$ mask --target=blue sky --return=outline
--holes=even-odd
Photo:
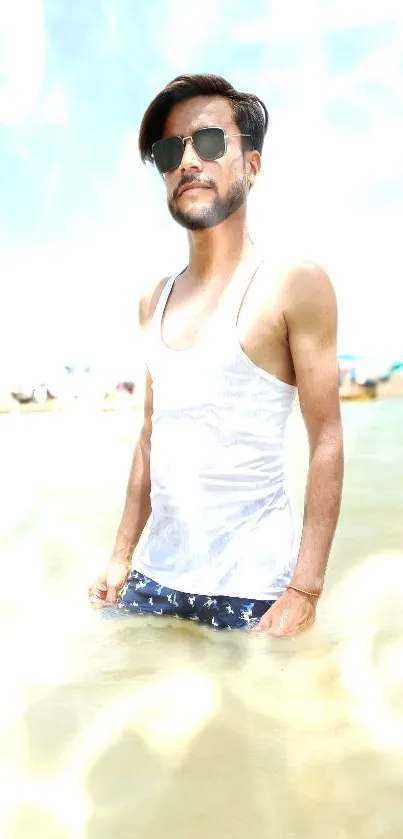
[[[133,352],[136,302],[140,289],[186,263],[186,238],[166,211],[163,187],[155,172],[139,163],[136,145],[138,128],[146,105],[166,82],[183,71],[212,71],[226,76],[237,88],[258,93],[268,105],[271,121],[264,152],[262,176],[250,200],[250,232],[281,265],[304,257],[321,263],[330,273],[338,293],[340,314],[340,350],[402,356],[403,266],[401,239],[403,208],[403,7],[400,0],[277,0],[246,3],[235,0],[205,0],[198,2],[171,0],[135,5],[132,0],[15,0],[0,5],[0,264],[3,291],[1,357],[54,352],[130,359]]]

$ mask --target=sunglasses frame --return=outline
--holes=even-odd
[[[252,141],[252,136],[249,134],[236,134],[228,135],[223,128],[216,126],[208,126],[204,128],[196,129],[193,134],[186,137],[182,137],[179,135],[174,135],[168,138],[162,138],[154,143],[152,145],[152,158],[155,164],[154,149],[155,145],[163,140],[178,139],[182,142],[182,154],[178,164],[162,172],[157,165],[157,168],[161,175],[165,175],[166,173],[178,168],[182,162],[187,140],[191,140],[193,148],[198,157],[205,162],[209,162],[220,159],[226,155],[228,145],[227,140],[236,137],[249,137]],[[217,157],[211,158],[204,158],[198,152],[193,139],[195,134],[210,130],[211,129],[219,130],[222,134],[224,139],[224,150]],[[253,150],[253,146],[250,150]]]

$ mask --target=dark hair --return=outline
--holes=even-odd
[[[205,74],[186,74],[177,77],[172,81],[155,97],[146,110],[140,127],[139,138],[139,148],[142,162],[153,161],[152,152],[152,144],[162,138],[165,122],[172,107],[179,102],[198,96],[219,96],[225,98],[230,102],[234,116],[234,120],[241,134],[248,134],[252,136],[253,149],[262,152],[264,138],[268,128],[269,118],[266,106],[256,95],[238,92],[230,83],[220,76]]]

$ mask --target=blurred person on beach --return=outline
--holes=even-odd
[[[239,92],[220,76],[187,74],[176,78],[159,93],[147,108],[140,128],[139,147],[142,160],[156,165],[164,182],[169,210],[173,219],[187,231],[189,252],[188,265],[174,276],[164,278],[139,304],[140,324],[144,332],[145,362],[144,417],[133,459],[122,518],[107,568],[89,587],[90,602],[123,613],[151,613],[200,621],[216,629],[251,628],[276,635],[293,635],[313,625],[339,513],[343,478],[343,445],[340,413],[337,349],[337,307],[333,287],[324,269],[312,262],[302,262],[274,271],[268,255],[250,241],[247,224],[248,196],[259,175],[268,119],[267,107],[257,96]],[[284,435],[297,391],[309,441],[309,462],[302,529],[298,528],[286,489],[284,473]],[[149,530],[139,542],[149,520]]]

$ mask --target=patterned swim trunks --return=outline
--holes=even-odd
[[[216,630],[227,629],[249,629],[257,625],[264,613],[272,606],[274,601],[266,600],[251,600],[235,597],[198,595],[175,591],[159,584],[137,571],[133,570],[130,575],[125,586],[118,599],[117,609],[126,613],[147,613],[191,620],[206,624]]]

